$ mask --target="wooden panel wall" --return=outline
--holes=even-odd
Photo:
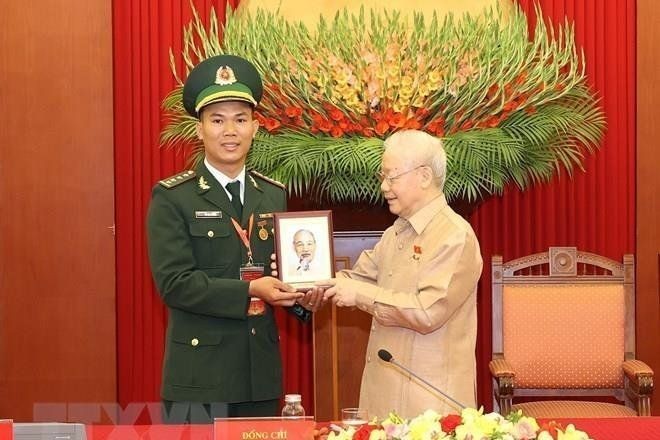
[[[637,224],[636,251],[637,345],[637,357],[650,364],[655,373],[655,387],[652,408],[653,415],[660,415],[660,209],[660,125],[658,121],[658,103],[660,103],[660,89],[657,82],[660,69],[660,60],[658,46],[660,39],[660,11],[655,0],[637,0],[637,187],[636,212]]]
[[[322,308],[314,314],[314,397],[315,407],[313,413],[317,420],[339,420],[339,409],[349,407],[356,407],[359,403],[359,393],[368,340],[371,329],[371,316],[354,308],[340,308],[333,305]],[[363,249],[373,249],[383,232],[362,231],[360,232],[334,232],[334,245],[335,265],[337,270],[352,268]]]
[[[3,1],[0,16],[0,107],[3,113],[0,128],[0,333],[0,416],[20,421],[33,421],[33,410],[41,411],[36,418],[62,421],[80,419],[69,404],[93,403],[82,408],[88,421],[98,413],[98,403],[116,401],[115,295],[114,291],[113,112],[112,106],[111,3],[105,0],[38,0],[33,2]],[[56,404],[47,409],[45,403]]]

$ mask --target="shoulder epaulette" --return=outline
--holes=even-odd
[[[165,179],[159,181],[159,184],[166,188],[172,188],[195,177],[196,174],[194,170],[187,170],[182,172]]]
[[[254,170],[250,170],[250,173],[259,178],[274,185],[286,190],[286,186],[282,183],[278,181],[268,177]]]

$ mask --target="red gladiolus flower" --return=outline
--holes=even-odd
[[[429,115],[430,111],[424,108],[418,108],[415,112],[415,117],[419,119],[423,119],[427,117]]]
[[[330,135],[335,138],[338,138],[344,135],[344,130],[338,126],[333,126],[331,130],[330,131]]]
[[[384,135],[389,129],[389,124],[383,120],[382,120],[377,123],[377,124],[375,128],[375,132],[379,135]]]
[[[496,95],[499,89],[499,86],[496,84],[494,84],[490,86],[487,92],[487,96],[489,99]]]
[[[474,123],[472,120],[468,120],[464,122],[463,122],[461,126],[461,130],[467,130],[471,129],[474,125]]]
[[[361,130],[363,137],[373,137],[374,135],[374,129],[371,127],[366,127]]]
[[[518,107],[518,101],[514,99],[504,104],[503,109],[506,111],[515,111]]]
[[[437,136],[440,137],[444,136],[445,132],[444,127],[444,122],[443,118],[439,118],[432,121],[432,122],[428,124],[427,129],[429,132],[433,133]]]
[[[290,106],[285,109],[285,113],[288,117],[293,119],[298,117],[302,115],[302,109],[298,107],[292,106]]]
[[[264,126],[268,132],[271,132],[275,130],[281,126],[281,122],[273,118],[266,118],[264,122]]]
[[[406,121],[406,120],[403,114],[399,113],[394,113],[388,120],[389,124],[393,127],[399,128],[403,127]]]
[[[440,419],[441,428],[443,432],[448,433],[453,433],[456,427],[462,423],[461,416],[456,414],[450,414]]]
[[[319,130],[326,133],[330,132],[333,126],[331,122],[326,119],[322,119],[318,125]]]
[[[416,130],[420,129],[422,125],[417,119],[411,118],[406,121],[403,127],[406,129],[412,129]]]
[[[517,77],[515,81],[515,83],[519,85],[524,83],[527,79],[528,75],[526,72],[521,72]]]
[[[343,113],[338,109],[337,108],[333,108],[329,111],[329,115],[332,120],[336,121],[340,121],[345,118],[344,117]]]
[[[260,113],[258,112],[254,112],[254,118],[258,121],[261,126],[264,126],[265,124],[265,120],[264,116]]]
[[[315,112],[314,111],[311,115],[313,122],[314,125],[320,125],[324,119],[319,113]]]
[[[484,122],[487,127],[494,128],[498,126],[500,121],[498,116],[491,116]]]

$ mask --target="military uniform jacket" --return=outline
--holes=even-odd
[[[248,282],[239,280],[239,267],[247,261],[246,250],[230,220],[236,214],[225,191],[202,162],[196,170],[163,181],[154,187],[147,220],[150,264],[158,290],[169,311],[161,394],[162,398],[175,401],[220,402],[244,402],[279,398],[282,393],[282,375],[278,333],[272,307],[266,303],[266,314],[261,316],[246,316],[249,303]],[[251,172],[246,172],[243,216],[240,223],[247,229],[249,217],[254,214],[254,225],[250,235],[254,262],[265,266],[265,275],[270,274],[270,257],[274,249],[272,217],[261,215],[286,210],[286,194],[283,188]],[[259,238],[259,229],[265,228],[269,234],[266,240]],[[302,315],[305,311],[299,307],[295,310]]]

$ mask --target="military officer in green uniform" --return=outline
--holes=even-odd
[[[272,213],[286,210],[286,195],[283,185],[245,168],[246,158],[259,124],[252,114],[263,93],[260,75],[253,65],[245,59],[230,55],[219,55],[201,62],[190,73],[183,88],[183,103],[187,112],[198,119],[197,135],[204,145],[205,159],[196,169],[183,172],[161,181],[154,187],[147,222],[150,264],[158,290],[169,311],[161,394],[163,400],[165,421],[174,423],[195,422],[211,422],[214,417],[277,416],[282,387],[282,375],[278,333],[272,307],[285,306],[305,322],[323,298],[318,290],[301,293],[271,275],[271,256],[273,252]]]

